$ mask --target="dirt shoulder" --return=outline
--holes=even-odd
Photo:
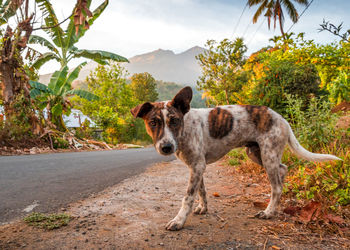
[[[344,249],[350,247],[350,239],[346,237],[348,233],[346,227],[342,235],[337,234],[321,235],[308,229],[302,224],[298,224],[286,214],[280,213],[274,220],[260,220],[252,216],[260,210],[258,202],[266,202],[269,198],[269,185],[265,174],[261,175],[259,183],[248,174],[240,175],[234,169],[221,162],[209,165],[205,175],[205,182],[208,194],[209,212],[205,215],[190,215],[183,230],[172,232],[164,230],[165,224],[175,216],[181,204],[182,197],[185,192],[189,174],[186,166],[177,160],[169,163],[158,164],[150,168],[144,173],[126,180],[121,183],[87,199],[71,204],[68,208],[64,208],[65,212],[73,216],[73,220],[65,227],[50,231],[31,227],[20,221],[0,227],[0,249],[15,249],[19,248],[38,249],[139,249],[149,248],[184,249],[190,248],[205,249],[299,249]]]

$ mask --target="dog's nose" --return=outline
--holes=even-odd
[[[172,153],[173,149],[173,145],[170,143],[165,143],[167,144],[163,144],[161,148],[162,152],[166,154]]]

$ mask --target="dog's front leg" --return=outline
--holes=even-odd
[[[183,226],[188,216],[192,210],[194,199],[199,187],[203,177],[203,175],[205,168],[205,162],[200,162],[202,163],[197,163],[192,166],[189,166],[190,170],[190,178],[187,189],[187,192],[182,201],[182,205],[176,217],[167,223],[166,227],[167,230],[180,230]]]
[[[199,194],[199,203],[197,207],[195,208],[194,213],[197,214],[205,214],[207,211],[207,203],[206,192],[204,184],[204,177],[202,177],[198,192]]]

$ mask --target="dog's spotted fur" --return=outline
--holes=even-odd
[[[207,164],[217,161],[232,149],[238,147],[246,147],[248,157],[255,162],[265,167],[271,184],[271,197],[268,207],[256,215],[260,218],[270,218],[274,214],[279,202],[285,175],[288,167],[280,163],[285,144],[288,143],[293,152],[304,159],[316,161],[339,160],[336,156],[312,153],[304,149],[297,141],[288,123],[278,114],[267,107],[246,105],[231,105],[205,109],[190,109],[190,102],[192,98],[192,91],[190,87],[184,87],[170,102],[146,103],[138,106],[131,110],[133,115],[144,119],[147,131],[152,138],[158,152],[165,155],[174,153],[190,168],[190,178],[185,196],[182,201],[182,206],[176,217],[165,226],[169,230],[178,230],[182,228],[191,210],[197,191],[199,195],[199,204],[193,211],[198,214],[203,214],[207,212],[207,202],[203,176]]]

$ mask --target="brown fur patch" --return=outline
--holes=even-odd
[[[163,136],[164,132],[164,120],[162,115],[161,110],[164,104],[160,103],[152,103],[153,105],[153,109],[143,118],[145,123],[147,133],[152,137],[154,143],[156,143]],[[152,126],[151,123],[152,121],[155,122],[155,126]]]
[[[269,131],[273,124],[273,122],[271,114],[269,112],[267,107],[265,106],[264,106],[244,105],[244,106],[249,114],[253,123],[255,124],[259,132],[265,132]]]
[[[233,118],[232,114],[228,111],[224,109],[217,107],[210,111],[208,119],[209,125],[209,132],[211,137],[215,138],[220,139],[227,135],[232,129],[233,125]]]

